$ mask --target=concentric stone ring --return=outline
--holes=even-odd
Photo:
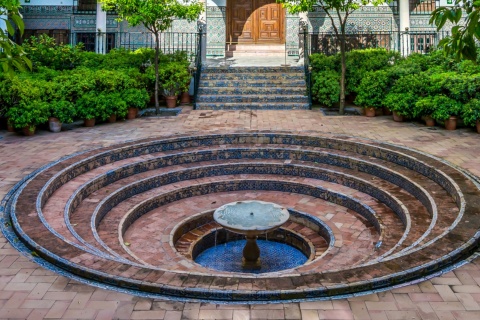
[[[13,245],[47,268],[88,283],[142,295],[181,300],[244,302],[291,301],[338,298],[382,290],[423,280],[450,270],[460,264],[478,249],[480,233],[480,192],[477,179],[447,163],[425,154],[385,143],[357,138],[331,135],[298,135],[279,132],[256,132],[172,137],[134,141],[69,156],[38,170],[16,185],[2,202],[2,229]],[[292,244],[305,248],[308,262],[295,268],[260,274],[237,273],[216,271],[197,265],[191,256],[208,244],[196,245],[218,227],[212,220],[211,212],[222,205],[239,200],[256,200],[276,203],[289,210],[291,217],[284,227]]]

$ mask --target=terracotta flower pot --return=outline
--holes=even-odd
[[[388,108],[387,107],[383,107],[383,115],[392,115],[392,111]]]
[[[435,121],[432,117],[428,115],[427,117],[426,115],[424,119],[427,127],[431,127],[435,126]]]
[[[36,127],[34,126],[25,126],[22,130],[24,135],[27,136],[33,136],[35,133]]]
[[[49,125],[49,130],[52,132],[57,133],[61,131],[62,124],[57,118],[53,117],[49,117],[48,121]]]
[[[84,126],[87,127],[93,127],[95,124],[95,118],[91,119],[84,119]]]
[[[188,92],[184,92],[181,94],[180,103],[181,104],[188,104],[192,101],[190,101],[190,96]]]
[[[177,97],[175,96],[166,96],[165,98],[167,107],[170,108],[175,108],[177,103]]]
[[[449,116],[451,117],[445,120],[445,126],[446,130],[455,130],[457,125],[457,117],[453,116]]]
[[[375,117],[375,112],[376,112],[375,108],[371,107],[367,108],[363,108],[365,109],[365,116],[368,117]]]
[[[477,120],[476,121],[476,127],[477,133],[479,133],[480,135],[480,119],[479,119]]]
[[[107,120],[108,123],[115,123],[117,118],[117,115],[116,114],[112,114]]]
[[[405,120],[404,116],[399,114],[395,111],[393,111],[393,120],[397,122],[403,122]]]
[[[138,112],[138,108],[129,107],[128,109],[127,118],[129,120],[135,119],[137,116]]]

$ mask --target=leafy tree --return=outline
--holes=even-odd
[[[467,59],[476,61],[477,55],[477,44],[480,40],[480,0],[455,0],[455,5],[452,7],[441,7],[432,12],[430,23],[434,23],[439,31],[445,24],[448,20],[456,25],[451,28],[452,35],[440,41],[439,46],[443,47],[446,53],[454,53],[457,59]],[[464,25],[458,25],[462,17],[462,10],[465,10],[467,16]]]
[[[341,66],[340,89],[340,102],[339,113],[344,115],[345,101],[345,89],[346,67],[346,29],[348,17],[363,5],[371,4],[375,6],[388,2],[388,0],[276,0],[277,2],[282,4],[291,14],[303,12],[313,11],[314,6],[321,8],[329,18],[332,24],[336,36],[339,41],[340,46]],[[337,17],[338,22],[334,21]]]
[[[23,35],[24,25],[21,15],[18,10],[20,5],[19,0],[0,0],[0,16],[2,16],[1,20],[5,21],[7,30],[0,29],[0,62],[3,72],[11,77],[16,69],[23,71],[27,69],[24,67],[32,68],[30,60],[26,56],[21,46],[14,43],[9,37],[9,36],[13,37],[15,33],[15,25]]]
[[[159,45],[160,37],[160,33],[169,29],[172,25],[174,19],[185,19],[190,22],[196,20],[204,9],[204,5],[196,0],[189,1],[188,3],[181,0],[103,0],[103,9],[108,11],[115,10],[118,14],[119,20],[126,20],[132,26],[143,24],[145,28],[154,34],[155,38],[155,105],[158,114],[159,110],[159,103],[158,99],[159,87],[158,78],[159,72],[158,63],[160,51]]]

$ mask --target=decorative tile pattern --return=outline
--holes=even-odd
[[[226,30],[226,6],[206,6],[207,28],[207,56],[225,56]]]

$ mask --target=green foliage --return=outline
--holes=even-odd
[[[413,114],[414,117],[429,116],[434,112],[437,104],[436,100],[438,96],[432,97],[433,96],[428,96],[418,100],[415,105],[415,108]]]
[[[314,79],[314,84],[312,88],[312,93],[314,97],[320,104],[324,106],[331,107],[335,103],[339,102],[340,86],[339,82],[340,76],[337,72],[330,70],[325,71],[317,73]]]
[[[390,92],[392,93],[388,93],[383,102],[383,104],[391,110],[396,112],[400,115],[408,117],[412,117],[414,115],[415,105],[417,98],[414,94],[408,92],[406,93],[396,93]]]
[[[448,97],[441,95],[434,97],[435,109],[431,116],[433,119],[441,121],[447,120],[451,116],[457,116],[461,113],[462,109],[462,104]]]
[[[85,119],[93,119],[103,115],[101,114],[102,110],[97,107],[97,94],[92,91],[81,96],[76,102],[76,106],[77,114],[80,118]]]
[[[9,108],[6,114],[8,118],[10,124],[15,128],[19,129],[27,127],[30,127],[30,130],[36,126],[47,121],[48,119],[48,103],[38,100],[32,101],[21,101],[17,104]]]
[[[477,47],[480,40],[480,1],[476,0],[471,1],[455,0],[455,7],[441,7],[432,12],[430,24],[435,24],[440,31],[447,21],[447,20],[455,24],[451,29],[452,35],[449,37],[442,39],[439,44],[444,49],[447,54],[451,53],[455,55],[457,60],[466,59],[476,61],[477,57]],[[464,23],[460,23],[462,16],[462,12],[466,13],[467,17]]]
[[[188,70],[188,66],[181,62],[171,62],[160,67],[159,74],[159,80],[161,84],[164,96],[174,96],[180,94],[188,89],[188,83],[190,82],[191,76]]]
[[[383,100],[388,91],[390,87],[390,77],[388,72],[384,70],[377,70],[379,71],[367,72],[361,81],[358,87],[357,92],[357,96],[354,103],[360,106],[366,108],[370,107],[377,108],[383,107]]]
[[[49,115],[58,119],[62,123],[70,123],[74,121],[74,118],[76,114],[76,110],[75,106],[72,102],[65,100],[53,100],[48,104],[49,108]]]
[[[312,68],[312,73],[315,77],[316,73],[325,71],[330,70],[340,72],[340,56],[338,55],[334,55],[328,56],[324,54],[320,53],[315,53],[310,56],[310,65]]]
[[[396,60],[400,59],[400,56],[398,52],[388,51],[382,48],[378,49],[353,50],[347,53],[346,62],[347,71],[346,76],[346,88],[347,92],[354,92],[356,93],[361,80],[365,77],[367,72],[379,70],[388,67],[390,64],[394,64]]]
[[[22,47],[11,40],[15,34],[15,29],[14,24],[18,29],[21,35],[23,34],[24,28],[24,23],[18,10],[20,6],[19,0],[0,0],[0,19],[4,21],[7,28],[6,32],[3,28],[0,28],[0,59],[1,71],[10,77],[13,77],[15,70],[24,71],[28,69],[32,70],[32,63],[27,57]],[[4,15],[8,18],[3,18]]]
[[[105,121],[108,118],[113,114],[115,114],[120,117],[125,117],[128,111],[126,102],[125,102],[120,93],[113,93],[102,93],[96,96],[95,102],[98,113],[98,117]]]
[[[58,70],[63,70],[72,69],[79,65],[82,51],[83,49],[81,45],[73,47],[67,44],[56,45],[55,39],[43,34],[38,37],[32,37],[25,42],[24,47],[26,53],[32,61],[34,69],[42,66]]]
[[[462,113],[462,118],[465,124],[471,126],[475,125],[476,121],[480,120],[480,99],[473,99],[463,106]]]
[[[141,49],[134,51],[123,49],[114,49],[105,55],[101,55],[90,52],[82,52],[81,56],[81,66],[91,69],[105,69],[109,70],[130,69],[134,68],[139,70],[143,70],[148,65],[152,64],[154,57],[155,51],[151,49]]]
[[[133,88],[122,91],[121,94],[122,99],[126,102],[127,107],[132,107],[141,109],[145,108],[150,98],[148,93],[146,89],[142,89]]]
[[[120,20],[126,20],[132,26],[136,26],[142,24],[149,30],[154,33],[162,32],[171,27],[174,19],[185,19],[189,21],[194,21],[204,9],[203,4],[195,0],[187,3],[176,0],[103,0],[103,8],[107,11],[116,11]]]

